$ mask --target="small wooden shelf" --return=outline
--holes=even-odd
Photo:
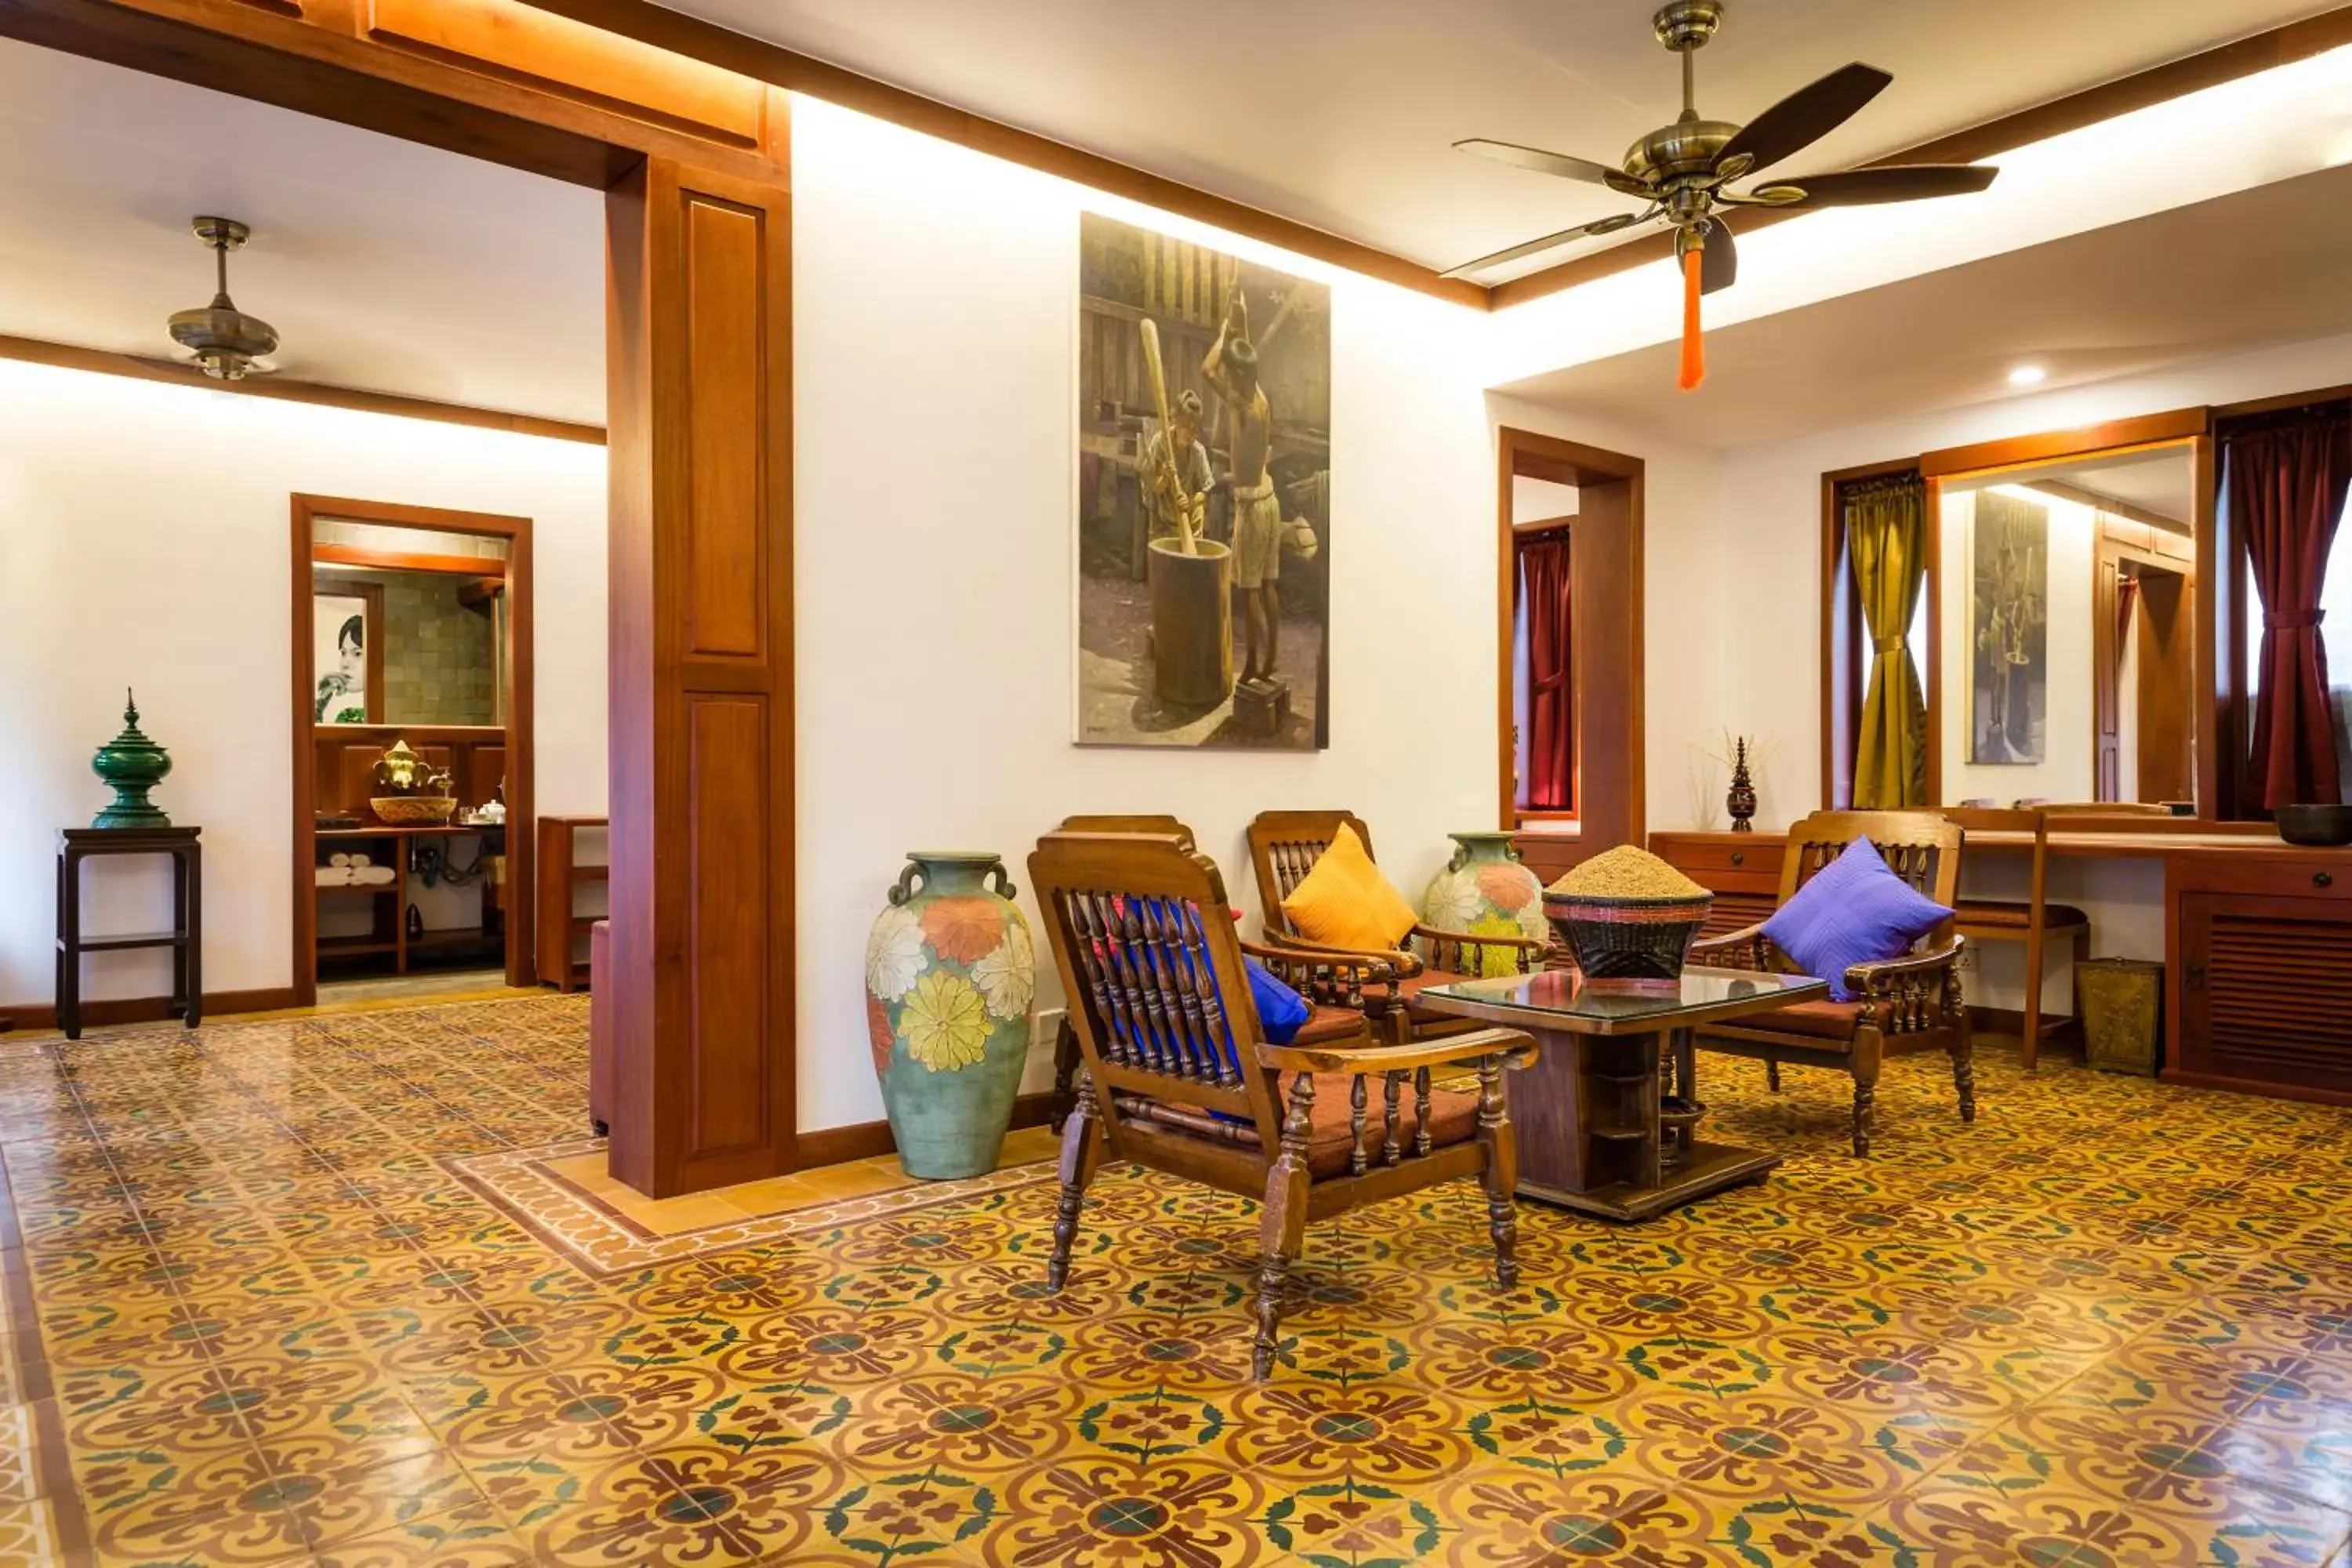
[[[502,933],[492,931],[484,927],[427,929],[419,935],[407,938],[406,946],[412,952],[428,948],[457,946],[502,940]]]
[[[380,940],[372,933],[347,937],[320,936],[315,942],[320,956],[352,956],[395,952],[401,945],[397,941]]]
[[[543,816],[538,819],[537,908],[538,978],[569,993],[590,980],[590,967],[583,938],[602,914],[578,910],[579,889],[609,882],[610,865],[576,861],[579,831],[607,829],[606,817]]]

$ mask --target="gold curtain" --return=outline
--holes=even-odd
[[[1920,676],[1910,658],[1906,640],[1925,580],[1925,485],[1913,479],[1898,484],[1874,486],[1845,500],[1843,511],[1856,588],[1872,646],[1863,702],[1853,776],[1853,805],[1857,809],[1901,808],[1926,805],[1926,714]]]

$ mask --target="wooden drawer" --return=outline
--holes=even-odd
[[[2347,900],[2347,919],[2352,919],[2352,852],[2325,849],[2281,853],[2273,847],[2258,853],[2187,853],[2167,857],[2168,883],[2175,894],[2197,892],[2234,893]]]
[[[1650,849],[1692,879],[1719,894],[1760,894],[1769,902],[1779,894],[1786,841],[1772,836],[1690,835],[1663,833],[1651,836]]]

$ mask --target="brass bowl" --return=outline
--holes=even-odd
[[[458,804],[453,796],[391,796],[371,798],[371,808],[383,822],[396,826],[442,825],[448,822]]]

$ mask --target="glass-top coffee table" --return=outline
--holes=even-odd
[[[1518,1194],[1610,1218],[1638,1221],[1727,1187],[1761,1179],[1782,1156],[1696,1140],[1695,1131],[1706,1109],[1697,1097],[1694,1028],[1827,996],[1825,982],[1803,976],[1693,967],[1677,981],[1636,988],[1586,984],[1562,971],[1462,982],[1423,989],[1416,1005],[1434,1011],[1527,1030],[1544,1043],[1538,1060],[1515,1076],[1508,1096],[1518,1151]]]

